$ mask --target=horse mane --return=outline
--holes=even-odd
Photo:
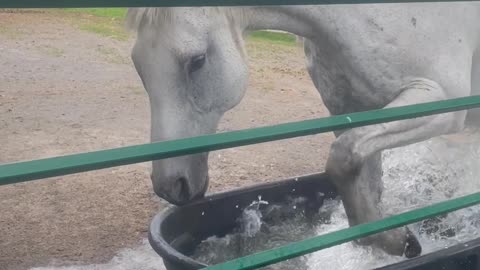
[[[126,18],[126,22],[127,28],[133,31],[139,31],[142,26],[149,25],[157,26],[162,24],[171,22],[173,19],[175,8],[129,8],[127,12]],[[244,19],[245,14],[241,9],[237,9],[230,7],[201,7],[205,12],[209,12],[213,16],[217,15],[222,15],[226,16],[229,21],[232,22],[239,19]]]
[[[158,25],[165,21],[169,21],[172,16],[172,12],[171,9],[163,8],[129,8],[127,12],[126,19],[126,25],[128,29],[135,31],[139,31],[142,25]]]

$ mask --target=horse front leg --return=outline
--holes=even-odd
[[[379,205],[381,194],[382,178],[378,171],[382,169],[380,157],[382,150],[403,146],[422,141],[440,135],[457,131],[462,128],[466,112],[454,112],[380,124],[351,129],[338,136],[336,140],[332,145],[326,167],[326,172],[336,185],[344,203],[344,207],[348,217],[350,226],[380,219],[384,217]],[[412,257],[420,255],[421,247],[415,237],[405,228],[399,228],[374,235],[357,242],[361,244],[372,244],[393,255]],[[447,95],[440,85],[433,81],[426,79],[415,79],[402,88],[398,97],[386,106],[388,108],[446,99]]]

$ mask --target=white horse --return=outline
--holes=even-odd
[[[247,30],[270,29],[287,31],[303,37],[308,71],[326,106],[333,115],[434,101],[480,93],[480,4],[471,3],[435,3],[299,6],[240,7],[230,8],[149,8],[129,9],[128,23],[138,34],[132,53],[133,61],[151,101],[151,141],[161,141],[214,133],[223,114],[238,104],[246,92],[248,75],[247,60],[242,36]],[[327,163],[326,171],[335,182],[341,196],[351,226],[379,219],[384,217],[379,205],[383,188],[382,181],[381,151],[422,141],[440,135],[459,131],[463,128],[467,112],[463,111],[374,125],[337,132]],[[208,153],[153,161],[152,182],[156,194],[174,204],[182,204],[203,196],[208,188]],[[399,228],[363,239],[357,243],[376,246],[393,255],[412,257],[421,254],[421,246],[407,228]]]

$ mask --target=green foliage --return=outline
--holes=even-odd
[[[65,11],[83,13],[97,16],[101,17],[105,17],[117,19],[122,19],[125,17],[127,10],[126,8],[66,8]]]

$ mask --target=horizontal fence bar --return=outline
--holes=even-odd
[[[246,270],[255,269],[297,257],[358,239],[381,232],[396,228],[457,210],[478,204],[480,203],[480,193],[477,193],[431,205],[426,207],[413,210],[372,222],[359,225],[325,234],[323,235],[296,242],[272,249],[243,257],[239,258],[219,264],[203,268],[205,270]]]
[[[0,165],[0,185],[15,183],[100,169],[186,155],[273,141],[363,126],[374,124],[449,112],[480,107],[480,95],[446,100],[385,109],[374,110],[290,123],[258,128],[213,134],[196,137],[160,142],[125,147],[71,155]]]
[[[465,0],[67,0],[18,0],[14,1],[10,0],[0,0],[0,8],[94,8],[117,7],[189,7],[212,6],[260,6],[283,5],[325,5],[348,4],[363,4],[386,3],[404,3],[427,2],[465,2]],[[476,0],[467,0],[468,3]]]

